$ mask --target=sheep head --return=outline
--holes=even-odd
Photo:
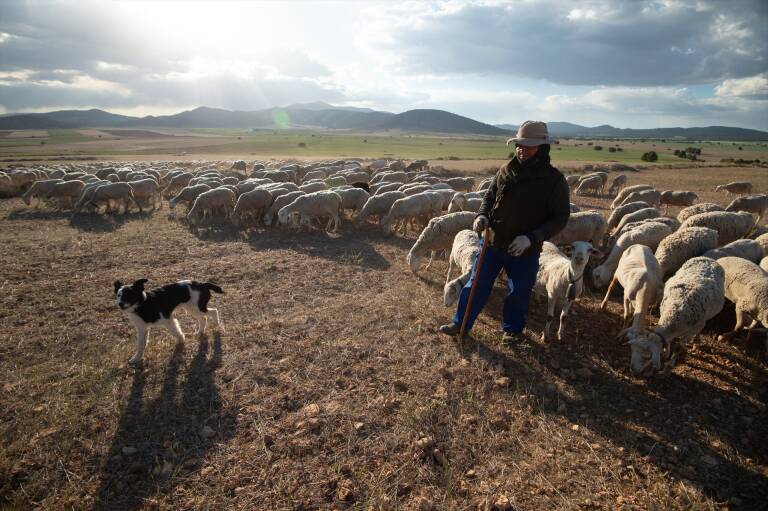
[[[674,364],[676,358],[671,358],[668,364],[662,369],[662,356],[669,352],[669,348],[662,337],[658,333],[641,330],[640,331],[630,328],[625,331],[631,351],[630,365],[630,369],[634,377],[649,376],[658,371],[668,371]]]

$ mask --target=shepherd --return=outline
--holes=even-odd
[[[470,278],[462,290],[456,312],[451,323],[440,326],[438,331],[449,336],[464,335],[469,331],[489,298],[494,282],[502,268],[506,270],[508,289],[503,308],[503,343],[512,344],[522,341],[531,293],[535,283],[543,242],[558,234],[566,225],[570,215],[569,188],[563,175],[550,164],[550,140],[546,123],[538,121],[527,121],[519,127],[515,138],[508,139],[507,145],[515,144],[514,158],[500,168],[486,193],[472,229],[482,235],[484,248],[474,261]]]

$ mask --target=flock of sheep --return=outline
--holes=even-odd
[[[470,229],[490,178],[476,184],[473,177],[442,178],[428,171],[423,160],[406,165],[401,161],[376,160],[365,166],[357,161],[295,163],[257,162],[249,166],[242,160],[234,162],[153,163],[66,165],[0,171],[0,193],[20,196],[28,206],[35,199],[73,213],[125,213],[132,209],[159,209],[167,201],[171,210],[182,204],[187,207],[186,220],[191,227],[231,224],[243,229],[277,224],[336,231],[343,219],[356,225],[376,221],[385,234],[413,229],[420,233],[405,259],[415,274],[428,256],[427,268],[439,252],[451,253],[443,298],[446,307],[455,303],[480,249],[480,239]],[[768,325],[768,229],[758,223],[768,208],[768,195],[739,195],[725,208],[713,203],[695,203],[698,195],[689,191],[659,191],[648,185],[627,186],[627,174],[617,175],[608,186],[608,172],[595,172],[584,175],[568,175],[567,180],[575,195],[609,193],[614,199],[607,219],[599,211],[580,211],[574,204],[566,229],[545,244],[535,291],[547,297],[547,320],[542,337],[549,340],[556,307],[561,306],[557,336],[563,340],[570,306],[582,293],[585,272],[597,288],[608,288],[602,308],[617,283],[623,287],[624,327],[618,336],[627,338],[631,347],[631,370],[636,376],[670,368],[676,362],[672,341],[686,342],[702,330],[706,321],[720,312],[726,298],[736,304],[737,323],[728,338],[745,326]],[[731,194],[751,194],[752,184],[738,181],[717,187]],[[649,331],[646,317],[655,305],[659,305],[659,322]],[[685,206],[676,218],[665,216],[660,206]],[[459,269],[459,277],[450,279],[454,269]]]

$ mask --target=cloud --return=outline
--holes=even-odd
[[[768,72],[755,76],[739,79],[730,79],[726,80],[715,88],[715,94],[719,97],[737,97],[755,99],[768,99]]]
[[[409,73],[458,73],[503,75],[545,80],[562,85],[661,86],[710,83],[721,80],[755,75],[765,70],[768,45],[768,4],[761,0],[728,3],[669,1],[652,3],[629,0],[580,2],[575,9],[569,1],[546,0],[538,2],[486,2],[437,4],[437,8],[410,10],[410,5],[386,8],[380,15],[374,36],[383,52],[399,54],[398,68]]]

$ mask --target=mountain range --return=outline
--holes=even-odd
[[[416,109],[397,114],[365,108],[340,107],[321,102],[313,102],[253,111],[235,111],[206,107],[201,107],[171,115],[136,117],[114,114],[99,109],[83,110],[65,110],[41,113],[6,114],[0,117],[0,130],[36,129],[109,128],[240,128],[263,129],[331,129],[379,132],[383,131],[419,133],[466,134],[473,135],[508,136],[516,132],[517,125],[506,124],[490,125],[446,111],[431,109]],[[548,122],[550,134],[555,137],[608,138],[678,138],[696,140],[768,140],[768,132],[741,128],[718,126],[693,128],[620,129],[607,125],[588,127],[565,122]]]

